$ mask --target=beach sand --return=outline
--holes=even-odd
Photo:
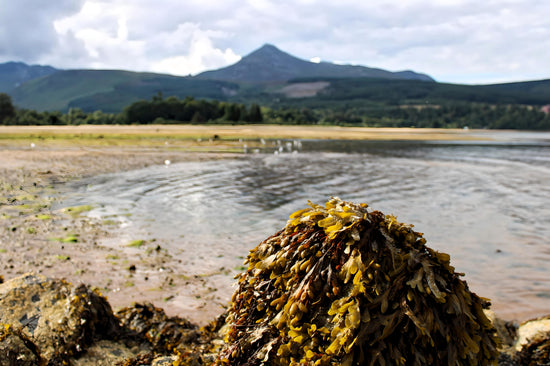
[[[165,309],[169,315],[179,315],[199,324],[204,324],[223,312],[230,299],[234,288],[217,288],[216,284],[218,276],[234,276],[235,270],[221,269],[215,273],[190,273],[183,268],[175,255],[163,247],[162,243],[153,241],[129,243],[117,221],[102,221],[85,215],[86,207],[53,209],[62,197],[65,183],[98,174],[142,168],[153,165],[163,165],[167,159],[174,163],[193,160],[221,159],[243,153],[243,142],[253,148],[261,138],[356,139],[442,140],[475,139],[471,131],[455,130],[382,129],[286,126],[156,126],[0,127],[0,275],[7,279],[32,271],[56,278],[63,278],[72,283],[85,283],[96,287],[104,294],[115,309],[129,305],[133,302],[150,302]]]

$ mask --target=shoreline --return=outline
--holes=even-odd
[[[60,140],[77,138],[85,140],[107,140],[111,138],[118,139],[120,144],[124,144],[124,140],[134,140],[145,139],[149,140],[162,139],[184,140],[197,139],[208,139],[217,135],[219,140],[224,141],[243,139],[322,139],[365,140],[481,140],[489,140],[483,134],[484,130],[417,128],[387,128],[291,125],[81,125],[79,126],[0,126],[0,140],[35,138]]]
[[[234,289],[230,288],[222,295],[218,295],[213,277],[220,273],[204,274],[190,273],[180,266],[175,254],[166,249],[161,241],[146,240],[138,244],[142,237],[128,237],[116,219],[105,221],[83,215],[90,208],[84,207],[55,208],[63,195],[64,184],[95,175],[142,168],[163,164],[166,159],[177,161],[221,159],[230,155],[214,153],[209,154],[165,151],[112,149],[64,148],[32,149],[12,147],[8,149],[0,148],[0,237],[0,258],[4,265],[0,272],[6,281],[31,271],[52,278],[64,279],[75,284],[83,283],[96,288],[107,298],[114,309],[128,306],[134,302],[149,302],[164,309],[168,315],[183,316],[198,324],[205,324],[223,312]]]
[[[116,218],[110,223],[80,214],[87,208],[53,209],[54,203],[62,197],[64,184],[95,175],[143,168],[155,165],[163,165],[165,161],[201,161],[241,156],[242,139],[274,138],[275,130],[286,130],[287,126],[268,126],[268,131],[247,126],[179,126],[167,129],[182,133],[167,141],[157,126],[125,126],[121,133],[120,126],[102,126],[60,127],[48,126],[16,128],[20,136],[7,138],[5,134],[13,129],[0,127],[0,229],[3,234],[0,238],[0,257],[4,265],[0,273],[7,280],[32,271],[54,278],[64,278],[68,281],[97,287],[109,300],[113,308],[128,306],[133,302],[151,302],[156,306],[165,309],[168,315],[178,315],[202,325],[218,316],[228,303],[235,288],[218,288],[219,279],[232,278],[237,272],[231,268],[209,273],[188,273],[178,261],[176,254],[167,250],[161,241],[147,240],[137,243],[141,238],[127,237]],[[344,138],[331,129],[300,127],[286,132],[290,135],[311,129],[309,136],[323,132],[323,138]],[[372,139],[377,136],[381,139],[408,133],[399,129],[367,129]],[[443,131],[433,132],[411,129],[423,133],[425,139],[436,137]],[[198,131],[212,137],[199,142],[192,135]],[[447,139],[456,139],[456,134],[468,136],[463,130],[448,132]],[[63,131],[64,135],[51,138],[48,133]],[[526,320],[531,317],[526,314],[517,314],[518,320]],[[123,138],[120,134],[131,135],[135,137]],[[234,133],[233,137],[227,137],[229,130]],[[83,131],[93,135],[82,136]],[[99,139],[95,133],[104,134]]]

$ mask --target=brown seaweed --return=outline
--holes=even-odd
[[[233,297],[227,321],[225,336],[226,344],[216,360],[216,365],[496,365],[498,340],[495,330],[483,311],[491,304],[468,290],[468,286],[450,264],[450,256],[427,247],[423,234],[413,230],[411,225],[401,223],[393,216],[370,210],[366,204],[356,204],[333,198],[323,206],[309,203],[309,207],[292,214],[285,228],[262,242],[247,256],[248,270],[238,277],[239,287]]]

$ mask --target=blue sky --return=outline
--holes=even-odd
[[[31,64],[45,64],[60,68],[124,69],[186,75],[230,65],[267,42],[303,59],[362,65],[396,71],[409,69],[428,74],[442,82],[481,84],[550,78],[550,2],[545,0],[442,0],[436,1],[402,0],[361,1],[269,0],[56,0],[0,0],[0,62],[21,61]]]

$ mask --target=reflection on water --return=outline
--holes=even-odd
[[[92,204],[100,207],[91,214],[103,216],[131,212],[126,229],[168,240],[179,252],[185,269],[204,273],[205,268],[235,268],[255,245],[284,226],[289,214],[305,206],[308,200],[321,204],[331,196],[369,204],[372,208],[397,215],[400,221],[414,224],[416,229],[424,233],[431,247],[451,254],[452,262],[459,272],[464,272],[471,288],[481,295],[492,299],[496,310],[505,316],[548,313],[550,309],[550,174],[550,140],[519,142],[507,140],[503,143],[422,143],[400,142],[301,141],[299,153],[282,153],[248,154],[238,158],[201,162],[188,162],[96,177],[76,184],[67,204]]]

